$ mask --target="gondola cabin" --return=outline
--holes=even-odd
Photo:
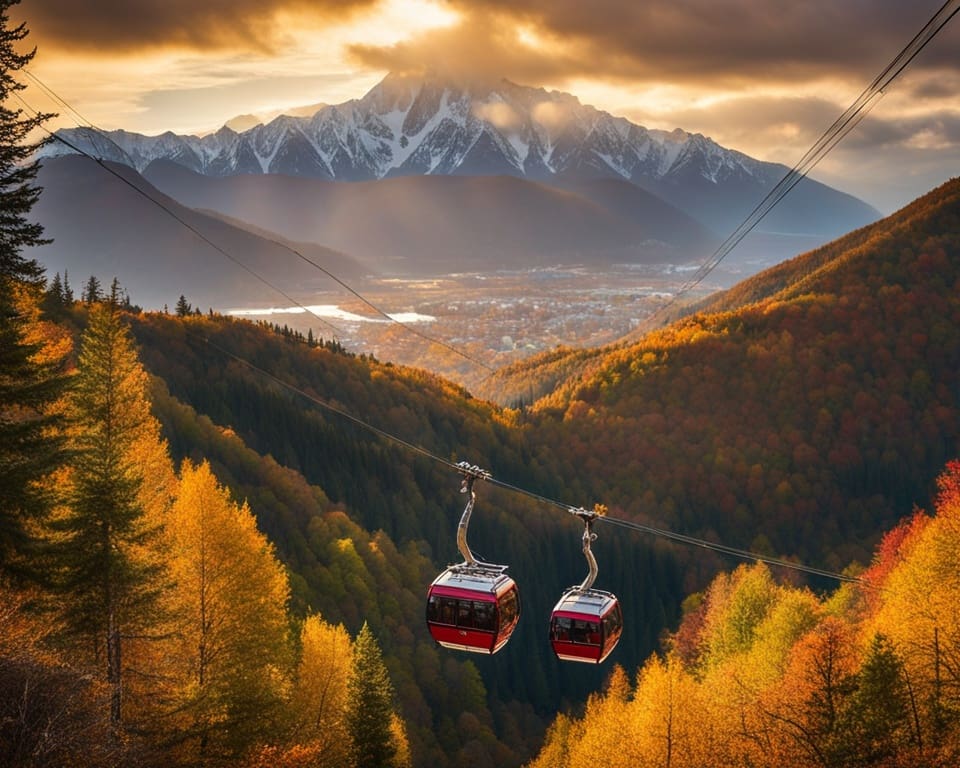
[[[623,626],[620,603],[612,593],[591,589],[584,591],[574,588],[565,592],[552,611],[549,634],[554,653],[559,660],[599,664],[613,651],[620,639]]]
[[[486,654],[494,654],[505,645],[518,623],[520,612],[519,593],[515,582],[505,572],[506,566],[479,564],[463,564],[450,567],[436,578],[428,590],[426,617],[429,630],[435,641],[446,648]]]

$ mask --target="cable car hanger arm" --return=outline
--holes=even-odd
[[[459,551],[464,559],[464,564],[471,565],[476,565],[477,561],[471,551],[467,542],[467,530],[475,501],[476,496],[473,486],[476,479],[491,479],[491,473],[465,461],[457,463],[457,470],[464,475],[461,485],[460,493],[468,493],[469,497],[459,523],[457,533],[457,546]]]

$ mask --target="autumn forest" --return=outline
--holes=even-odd
[[[838,767],[954,766],[960,759],[960,183],[952,181],[882,221],[779,265],[682,311],[671,323],[600,349],[553,349],[494,373],[474,393],[429,372],[351,353],[336,341],[193,309],[183,295],[170,312],[144,312],[115,276],[50,275],[29,254],[45,233],[29,215],[40,194],[28,139],[45,120],[0,105],[0,703],[0,754],[11,768],[138,766],[338,767],[491,766]],[[424,597],[434,575],[458,558],[454,533],[464,501],[450,461],[480,465],[501,483],[480,483],[470,542],[478,553],[508,565],[521,590],[521,621],[509,644],[492,658],[440,649],[426,632]],[[597,521],[598,586],[616,592],[624,608],[624,639],[603,666],[560,664],[547,643],[547,617],[560,592],[583,578],[582,524],[542,499],[606,508],[612,517],[750,551],[756,558],[736,558]],[[0,27],[0,104],[22,87],[14,75],[32,60],[4,15]],[[811,565],[829,575],[813,576],[762,559]]]

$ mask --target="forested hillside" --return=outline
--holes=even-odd
[[[295,604],[310,606],[354,631],[365,618],[378,633],[395,679],[409,680],[409,688],[398,687],[403,711],[420,713],[409,730],[415,755],[439,741],[445,756],[431,754],[431,764],[440,765],[462,753],[496,755],[496,765],[513,763],[534,749],[547,719],[561,701],[579,701],[602,680],[602,670],[562,668],[552,656],[542,625],[561,591],[584,576],[579,523],[570,516],[493,485],[480,484],[470,543],[485,559],[507,563],[521,587],[524,619],[505,653],[490,659],[437,651],[425,630],[424,588],[443,566],[458,559],[454,533],[465,500],[459,494],[459,475],[429,456],[478,464],[506,483],[563,498],[564,485],[550,466],[534,463],[525,432],[516,425],[516,412],[503,411],[434,376],[347,354],[334,343],[310,344],[266,327],[215,316],[130,315],[146,366],[157,375],[154,402],[175,456],[207,457],[238,496],[246,498],[291,570]],[[637,664],[655,646],[662,627],[678,617],[679,571],[672,555],[632,536],[607,536],[598,541],[603,582],[639,585],[622,596],[626,610],[647,619],[631,628],[630,639],[616,654],[625,664]],[[370,533],[376,532],[382,551],[395,553],[396,561],[389,571],[368,562]],[[342,571],[342,553],[330,543],[347,535],[357,541],[353,574]],[[425,455],[372,432],[322,404],[358,418],[431,454]],[[456,725],[461,711],[493,728],[481,748],[474,729]],[[479,695],[461,696],[463,669],[478,673]],[[588,505],[594,500],[576,498],[571,503]],[[277,386],[274,375],[294,388]]]
[[[804,588],[778,583],[764,565],[744,566],[717,576],[705,591],[688,597],[686,615],[678,630],[667,639],[663,655],[652,655],[636,673],[615,667],[604,692],[591,696],[582,717],[558,716],[540,753],[528,768],[566,768],[599,761],[610,768],[752,766],[759,768],[821,768],[857,766],[951,766],[960,759],[960,729],[957,658],[960,635],[956,608],[960,595],[956,558],[960,536],[960,464],[951,461],[941,477],[933,515],[918,511],[886,535],[861,579],[819,596]]]
[[[370,568],[382,571],[381,586],[397,585],[383,602],[403,600],[403,579],[391,570],[416,569],[422,559],[403,559],[383,536],[371,538],[343,516],[331,513],[321,493],[308,487],[297,474],[258,457],[227,434],[172,402],[158,381],[153,388],[137,354],[114,284],[109,297],[83,307],[49,307],[59,323],[39,319],[37,285],[24,284],[16,304],[31,321],[28,366],[14,394],[35,391],[39,382],[58,396],[43,409],[44,418],[8,397],[4,400],[5,451],[24,445],[16,434],[43,428],[33,439],[41,448],[62,447],[40,471],[4,475],[3,521],[20,520],[20,528],[2,544],[0,638],[0,746],[7,766],[215,765],[343,765],[372,750],[396,768],[411,764],[411,740],[393,692],[407,682],[401,673],[391,680],[376,637],[365,616],[348,632],[341,616],[326,618],[301,597],[291,602],[291,582],[299,583],[257,523],[249,505],[223,485],[206,459],[174,463],[151,407],[176,413],[180,424],[214,455],[231,455],[246,466],[245,480],[259,486],[261,510],[293,509],[313,516],[312,535],[324,541],[324,573],[331,591],[349,581],[358,592]],[[382,713],[377,724],[365,721],[371,708]],[[371,611],[382,631],[391,619]],[[77,320],[84,329],[74,346],[72,331]],[[268,506],[261,497],[268,486],[276,496]]]
[[[842,247],[794,261],[779,293],[730,311],[694,315],[640,341],[592,359],[593,371],[521,411],[501,411],[434,377],[346,354],[330,343],[313,348],[253,326],[220,318],[147,315],[131,318],[148,368],[164,378],[171,391],[258,451],[299,472],[368,530],[383,530],[409,558],[422,554],[421,589],[434,570],[455,557],[452,532],[461,507],[450,471],[288,391],[227,355],[225,349],[316,397],[439,456],[480,464],[507,482],[574,503],[606,502],[615,514],[837,569],[868,560],[883,529],[931,497],[932,479],[956,450],[958,347],[956,185],[947,185],[869,233],[858,233]],[[576,527],[551,511],[494,488],[481,488],[472,541],[490,559],[509,563],[523,591],[526,616],[545,615],[558,591],[581,576]],[[647,541],[604,532],[597,545],[603,585],[623,596],[630,632],[615,660],[629,667],[645,654],[674,614],[683,590],[677,568]],[[599,679],[554,663],[534,620],[519,631],[507,651],[492,660],[475,659],[494,709],[498,734],[522,711],[525,719],[583,693]],[[283,517],[261,502],[260,519],[302,578],[300,598],[336,616],[362,593],[328,589],[328,582],[310,576],[312,555],[298,541],[310,515],[297,523],[295,504]],[[685,564],[686,588],[701,588],[724,563],[698,550],[671,552]],[[165,415],[176,456],[198,452],[192,432]],[[406,626],[420,643],[424,636],[419,607],[411,596]],[[224,475],[243,485],[244,473],[224,461]],[[385,640],[389,660],[401,645],[402,632]],[[373,602],[346,618],[349,626],[372,609]],[[255,482],[241,492],[256,500]],[[559,371],[570,358],[557,352]]]
[[[490,659],[439,651],[428,637],[423,620],[423,590],[439,569],[455,558],[455,528],[463,503],[456,473],[435,458],[479,464],[505,483],[575,505],[607,504],[614,514],[840,570],[855,560],[866,563],[883,530],[930,498],[933,477],[956,452],[958,361],[957,188],[948,185],[833,254],[797,259],[777,288],[745,288],[758,302],[734,301],[726,311],[693,315],[638,342],[599,354],[555,352],[552,362],[556,393],[516,410],[502,410],[432,375],[349,354],[334,342],[311,342],[277,329],[216,316],[144,314],[88,287],[86,301],[74,302],[58,274],[43,297],[33,288],[17,298],[35,341],[34,363],[82,371],[92,364],[76,354],[107,301],[118,328],[129,327],[137,342],[135,356],[152,377],[141,382],[159,424],[148,452],[167,490],[140,506],[168,517],[197,483],[251,517],[273,544],[287,581],[275,600],[298,636],[340,631],[352,644],[365,625],[382,647],[404,733],[415,765],[517,764],[536,751],[546,721],[598,689],[606,670],[557,664],[543,635],[545,618],[560,591],[583,577],[578,523],[555,509],[491,484],[480,484],[470,543],[487,559],[508,563],[521,588],[524,619],[508,647]],[[676,626],[684,591],[703,588],[725,563],[698,550],[680,550],[603,526],[594,549],[600,561],[599,585],[619,593],[628,628],[611,662],[633,670],[641,665],[666,627]],[[330,745],[290,723],[298,698],[267,686],[268,710],[284,721],[280,740],[275,719],[246,726],[242,709],[209,732],[210,711],[191,698],[192,721],[166,719],[163,707],[180,708],[190,680],[172,671],[161,696],[130,682],[128,716],[146,736],[135,745],[142,761],[158,749],[187,762],[201,752],[268,760]],[[26,610],[38,593],[12,591],[11,637],[30,637],[26,661],[7,661],[13,685],[39,673],[49,697],[96,657],[44,655],[63,638],[94,631],[96,611],[37,625]],[[70,716],[110,733],[111,680],[107,674],[69,700]],[[73,491],[52,507],[41,541],[73,540],[85,530],[70,510],[98,509]],[[276,640],[276,665],[292,688],[305,676],[303,643]],[[73,395],[40,408],[80,424],[92,407]],[[147,644],[128,649],[126,658],[145,668],[172,651]],[[59,589],[78,588],[68,548],[61,556]],[[169,575],[184,565],[159,551],[147,560]],[[197,735],[175,748],[164,741],[172,726]],[[69,462],[49,487],[74,488]],[[220,701],[244,701],[248,690],[226,688]],[[130,547],[159,524],[132,529]],[[72,426],[63,436],[82,448],[81,431]],[[187,542],[159,539],[180,552]],[[167,600],[190,600],[175,590]]]
[[[936,472],[957,453],[960,351],[960,181],[934,191],[883,224],[853,235],[843,248],[811,254],[756,280],[757,285],[779,284],[780,289],[744,290],[768,297],[731,310],[690,316],[637,342],[593,357],[580,366],[582,373],[527,409],[524,425],[548,453],[574,494],[600,498],[618,513],[765,552],[795,556],[840,570],[853,560],[867,561],[880,533],[917,504],[928,505]]]

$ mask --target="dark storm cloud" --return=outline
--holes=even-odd
[[[501,72],[519,80],[544,70],[556,77],[605,77],[615,79],[742,83],[759,80],[790,82],[821,76],[851,75],[860,78],[879,72],[940,7],[940,0],[905,3],[900,0],[810,0],[800,3],[772,3],[767,0],[592,0],[448,0],[449,5],[465,13],[462,23],[454,28],[428,32],[406,43],[385,48],[357,47],[352,53],[363,62],[383,68],[408,67],[414,60],[433,67],[444,61],[491,68],[502,58]],[[955,45],[934,44],[912,66],[957,68],[956,31],[949,26],[940,37],[951,35]],[[539,50],[525,46],[516,31],[524,27],[538,31],[549,43]],[[463,55],[464,45],[473,52],[487,41],[487,56],[470,60]]]
[[[147,47],[186,46],[207,49],[221,47],[243,46],[260,49],[271,49],[284,30],[276,23],[276,15],[281,12],[310,15],[318,19],[345,18],[355,11],[374,7],[379,0],[96,0],[92,2],[77,0],[27,0],[10,11],[11,19],[25,20],[32,34],[30,40],[38,46],[53,46],[69,50],[130,50]]]
[[[458,26],[433,31],[395,47],[357,46],[353,55],[369,66],[399,68],[447,63],[493,69],[518,79],[529,79],[544,73],[557,79],[584,76],[630,80],[659,78],[694,82],[764,79],[795,80],[826,73],[871,73],[890,60],[940,6],[940,0],[843,0],[808,0],[798,3],[773,3],[765,0],[515,0],[441,0],[464,15]],[[321,20],[337,20],[377,6],[377,0],[26,0],[10,12],[14,18],[25,18],[37,42],[67,49],[117,50],[182,45],[203,48],[246,46],[270,50],[285,30],[277,22],[278,11]],[[957,67],[956,46],[933,46],[915,66]],[[515,33],[521,26],[537,31],[549,44],[540,50],[524,46]]]

